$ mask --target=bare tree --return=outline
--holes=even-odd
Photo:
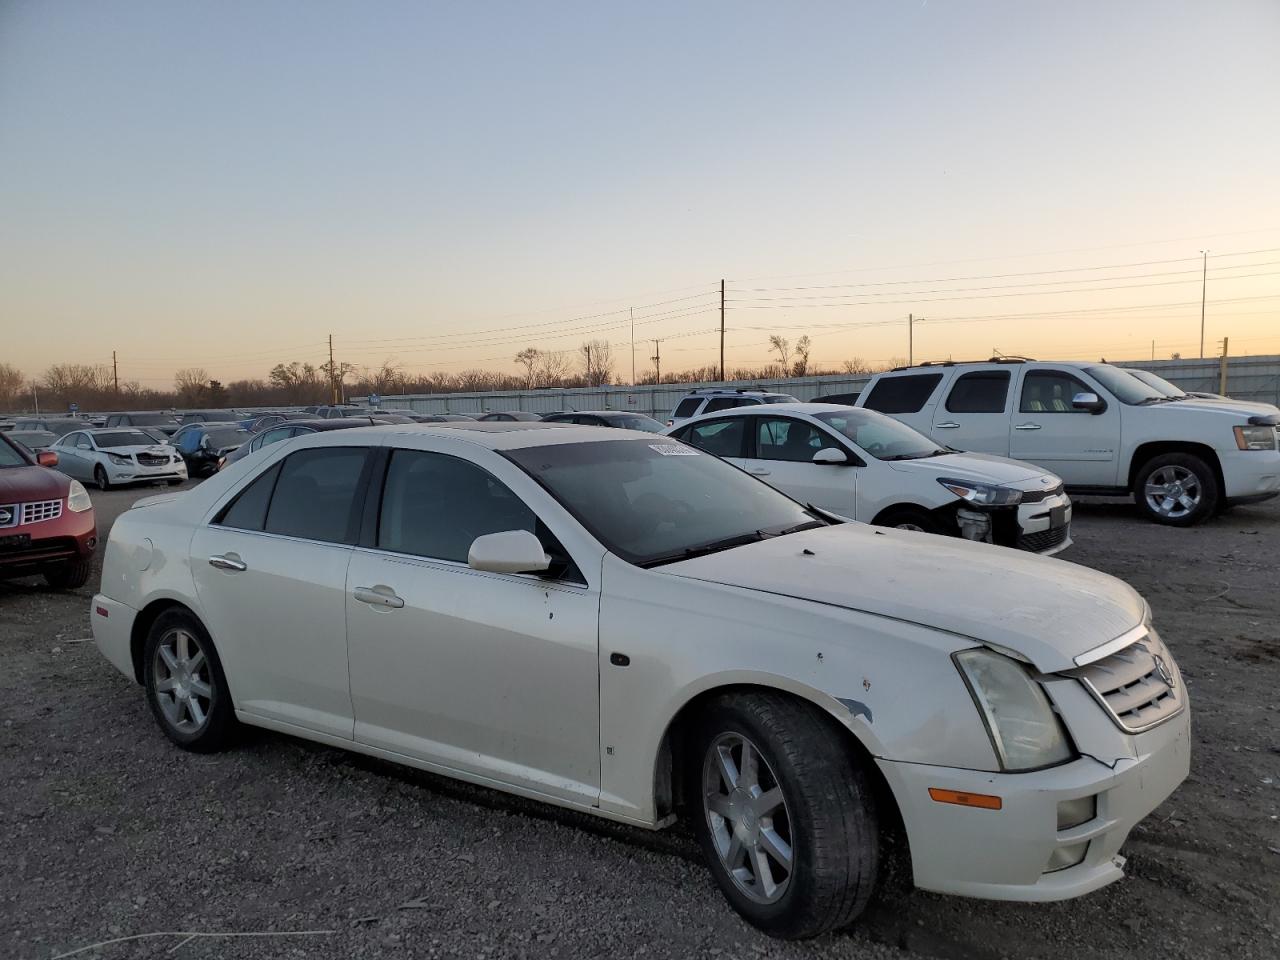
[[[611,382],[613,371],[613,361],[611,347],[608,341],[596,339],[584,343],[580,346],[579,350],[583,363],[587,386],[597,386],[607,384]]]
[[[388,394],[394,392],[397,386],[403,379],[400,369],[392,359],[386,359],[378,370],[365,369],[358,383],[359,389],[366,393]],[[339,368],[339,383],[346,375]]]
[[[174,375],[174,385],[180,404],[187,405],[197,404],[207,391],[209,379],[206,369],[197,367],[178,369]]]
[[[770,349],[778,353],[780,363],[784,370],[788,367],[788,361],[790,353],[790,345],[788,340],[779,335],[771,335],[769,339]]]
[[[10,409],[16,406],[16,401],[24,392],[25,377],[20,369],[10,363],[0,363],[0,409]]]
[[[535,381],[535,386],[539,388],[556,387],[562,385],[569,374],[572,367],[572,357],[565,351],[540,351]]]
[[[798,376],[804,376],[808,370],[811,347],[811,342],[808,335],[802,335],[795,344],[795,360],[793,366],[793,375]]]
[[[515,362],[525,368],[525,389],[533,389],[537,370],[539,365],[540,351],[532,347],[527,347],[518,353],[515,358]]]
[[[849,374],[858,375],[870,374],[872,372],[869,364],[861,358],[855,357],[842,362],[842,372]]]

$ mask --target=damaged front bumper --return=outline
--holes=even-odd
[[[956,509],[956,522],[963,539],[1012,547],[1048,556],[1058,553],[1071,545],[1070,526],[1072,514],[1072,505],[1067,494],[1061,492],[1041,500],[997,507],[980,507],[965,503]]]

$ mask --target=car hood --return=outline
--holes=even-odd
[[[1243,401],[1232,399],[1221,400],[1205,398],[1189,397],[1177,402],[1191,406],[1210,406],[1216,408],[1228,408],[1248,413],[1252,415],[1273,416],[1280,414],[1280,407],[1263,402]]]
[[[16,467],[0,468],[0,504],[7,504],[37,500],[61,499],[67,496],[70,483],[69,478],[53,469],[40,466],[22,466]]]
[[[940,456],[900,461],[888,461],[889,466],[898,472],[930,475],[997,484],[1023,485],[1027,481],[1050,475],[1042,468],[1023,462],[998,456],[976,453],[951,453]]]
[[[99,452],[112,453],[119,455],[134,455],[140,453],[147,453],[168,455],[175,451],[172,447],[160,444],[141,444],[104,449]]]
[[[1074,564],[1007,548],[940,536],[850,523],[775,538],[654,569],[673,575],[845,608],[916,624],[1016,651],[1046,673],[1074,668],[1074,658],[1112,640],[1142,623],[1147,604],[1131,587],[1116,578]]]

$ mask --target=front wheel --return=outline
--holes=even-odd
[[[1192,454],[1170,453],[1151,458],[1139,471],[1135,479],[1134,497],[1139,508],[1149,519],[1162,524],[1185,527],[1204,522],[1216,512],[1220,498],[1219,486],[1213,470],[1203,459]]]
[[[108,475],[104,467],[99,464],[94,468],[94,477],[95,483],[100,490],[105,491],[109,490],[111,486]]]
[[[238,727],[224,673],[212,641],[198,620],[186,610],[171,610],[159,615],[149,631],[144,651],[144,689],[154,716],[166,736],[180,747],[196,752],[211,752],[224,748],[232,742]]]
[[[76,589],[83,586],[87,582],[90,572],[90,562],[86,559],[77,559],[64,562],[54,567],[46,569],[43,574],[46,584],[55,589]]]
[[[750,923],[775,936],[794,939],[811,937],[849,924],[865,909],[875,885],[880,857],[877,813],[868,777],[856,764],[840,730],[814,707],[776,693],[731,694],[712,703],[701,718],[686,774],[688,807],[702,848],[717,883],[732,906]]]

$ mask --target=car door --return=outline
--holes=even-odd
[[[1007,368],[966,371],[959,373],[945,388],[945,398],[933,409],[932,436],[938,442],[960,450],[1005,456],[1009,454],[1011,371]]]
[[[357,741],[481,779],[497,780],[538,794],[593,804],[599,794],[598,593],[571,564],[554,577],[476,571],[466,563],[470,545],[477,536],[515,529],[535,531],[550,554],[567,556],[529,506],[492,473],[469,460],[439,452],[397,449],[389,455],[376,532],[355,552],[346,583],[351,687]]]
[[[1118,482],[1120,415],[1118,404],[1111,400],[1100,414],[1075,409],[1071,403],[1077,393],[1093,393],[1104,399],[1107,394],[1078,371],[1049,368],[1034,368],[1023,370],[1017,406],[1013,412],[1010,436],[1010,456],[1039,465],[1061,477],[1068,486],[1114,487]]]
[[[859,460],[848,448],[825,429],[806,419],[778,413],[742,418],[750,422],[747,445],[747,458],[741,462],[742,467],[802,503],[812,504],[853,519],[859,519],[857,505],[858,469],[850,469]],[[844,464],[813,463],[813,455],[824,449],[838,449],[850,459]]]
[[[191,569],[205,622],[219,650],[237,708],[269,722],[351,740],[353,729],[347,658],[346,579],[367,488],[370,447],[363,445],[329,445],[298,451],[266,468],[192,536]]]
[[[76,432],[65,436],[54,445],[59,457],[58,470],[66,475],[75,479],[88,479],[85,462],[77,445],[86,436],[82,433]]]

